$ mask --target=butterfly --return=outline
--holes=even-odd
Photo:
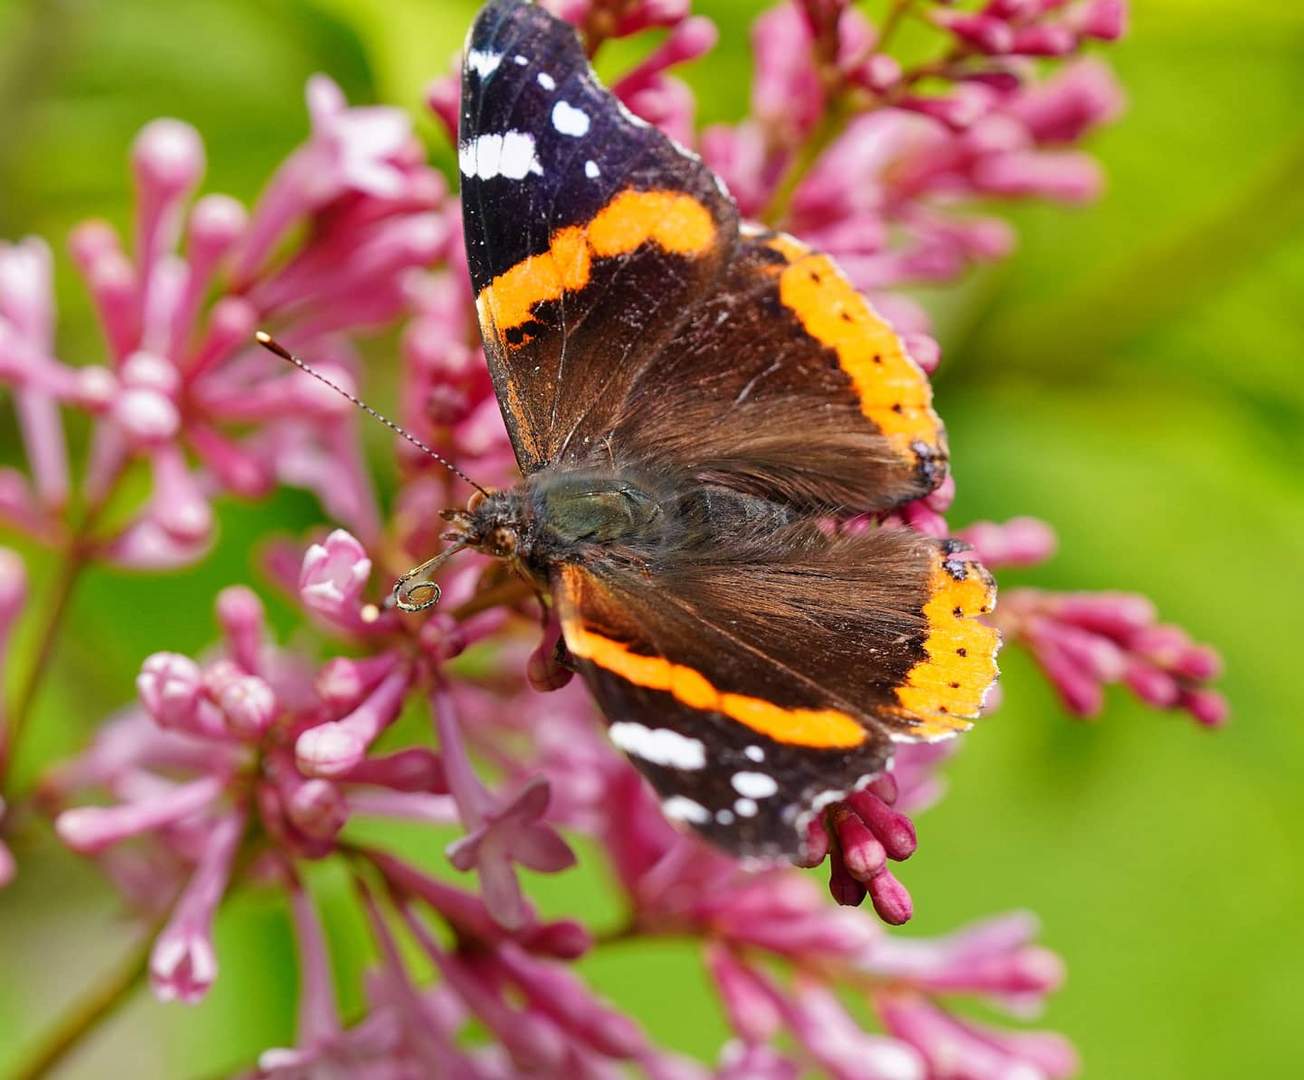
[[[938,487],[947,473],[947,448],[928,382],[895,333],[826,257],[787,235],[744,223],[725,186],[698,157],[634,115],[597,80],[574,29],[527,0],[490,0],[473,24],[464,53],[458,157],[468,262],[488,363],[524,483],[509,490],[482,492],[449,517],[455,542],[501,557],[551,599],[566,652],[606,717],[610,737],[658,791],[665,814],[742,857],[799,856],[810,816],[886,770],[895,744],[947,737],[969,727],[996,675],[997,633],[980,620],[994,605],[993,579],[955,543],[871,522]]]

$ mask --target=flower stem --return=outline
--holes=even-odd
[[[104,976],[73,1003],[36,1042],[33,1050],[22,1060],[12,1074],[13,1080],[35,1080],[48,1075],[74,1050],[127,1000],[144,979],[154,937],[159,929],[158,925],[149,927],[140,939]]]
[[[7,713],[0,717],[0,798],[8,792],[11,767],[18,751],[20,739],[29,719],[42,683],[50,665],[75,589],[95,550],[94,531],[104,510],[115,496],[124,474],[120,465],[105,483],[103,490],[92,497],[70,530],[62,556],[55,571],[54,589],[37,641],[34,659]]]
[[[852,112],[841,98],[830,101],[815,129],[798,150],[786,169],[769,203],[761,214],[761,221],[773,227],[780,225],[788,216],[793,198],[803,179],[822,155],[841,133]]]
[[[958,44],[937,60],[920,64],[903,72],[896,86],[878,93],[871,93],[850,83],[835,63],[821,72],[826,104],[820,120],[809,136],[796,150],[781,178],[770,201],[760,215],[761,221],[772,227],[779,227],[788,216],[796,190],[822,155],[843,132],[852,119],[874,110],[892,105],[918,82],[930,76],[947,74],[953,66],[971,55],[971,49]],[[913,13],[916,0],[896,0],[885,17],[879,36],[869,53],[886,53],[888,44],[904,20]]]
[[[42,682],[53,658],[54,650],[75,590],[86,564],[85,556],[80,541],[74,539],[68,546],[55,571],[54,588],[37,640],[34,659],[17,691],[4,728],[0,732],[0,794],[7,790],[10,770]]]
[[[824,86],[826,106],[816,127],[798,149],[786,168],[770,201],[761,214],[761,221],[772,227],[779,227],[787,217],[797,188],[820,157],[838,137],[852,117],[873,107],[876,103],[872,97],[857,104],[848,100],[850,88],[844,75],[837,65],[836,41],[821,76]],[[872,53],[883,53],[901,23],[914,6],[915,0],[894,0],[882,23],[878,37],[872,48]]]

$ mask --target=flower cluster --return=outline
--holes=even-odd
[[[157,996],[197,1002],[218,976],[212,919],[232,888],[275,887],[288,899],[300,960],[300,1017],[293,1047],[265,1051],[255,1074],[500,1077],[511,1075],[792,1080],[814,1069],[832,1077],[934,1080],[1065,1077],[1077,1070],[1073,1049],[1053,1033],[991,1027],[951,1011],[959,997],[1026,1019],[1063,978],[1058,959],[1034,943],[1035,921],[1023,913],[996,918],[937,939],[901,938],[882,925],[908,921],[914,902],[889,865],[914,855],[916,815],[942,794],[939,768],[955,744],[900,747],[890,771],[811,823],[808,863],[828,863],[832,905],[811,877],[791,868],[746,868],[668,824],[647,784],[605,741],[588,697],[558,659],[558,628],[524,588],[472,553],[441,575],[443,601],[431,616],[410,617],[386,602],[394,577],[439,548],[439,512],[465,494],[439,463],[399,441],[400,483],[387,513],[374,500],[347,404],[249,345],[253,327],[263,324],[350,390],[358,370],[346,333],[402,320],[401,419],[411,433],[487,483],[511,483],[515,463],[482,355],[455,209],[397,110],[348,108],[331,82],[309,83],[312,136],[280,166],[251,213],[222,195],[189,202],[203,164],[198,135],[174,120],[148,126],[133,150],[139,225],[131,259],[106,225],[79,228],[72,251],[99,310],[111,363],[77,368],[54,359],[48,249],[37,240],[0,250],[0,378],[12,385],[30,469],[0,473],[0,519],[81,559],[157,570],[199,558],[212,535],[216,494],[258,498],[279,481],[315,490],[336,531],[266,545],[262,569],[297,601],[305,628],[289,648],[271,640],[256,593],[234,586],[217,597],[221,647],[198,659],[163,651],[143,662],[135,706],[108,719],[85,752],[47,773],[35,794],[64,844],[98,862],[132,906],[163,921],[148,964]],[[1096,166],[1075,144],[1119,108],[1119,92],[1101,62],[1077,57],[1045,76],[1042,64],[1122,32],[1119,0],[992,0],[977,11],[923,0],[896,0],[877,28],[842,0],[785,2],[757,19],[752,113],[738,124],[695,132],[693,94],[672,70],[712,49],[716,30],[683,0],[557,0],[549,6],[578,25],[592,53],[608,39],[660,27],[660,44],[614,86],[631,110],[701,150],[744,209],[833,253],[905,335],[911,352],[931,374],[940,359],[925,312],[898,290],[919,281],[946,281],[1010,248],[1007,224],[964,207],[994,197],[1084,200],[1099,187]],[[1075,713],[1095,713],[1104,683],[1124,681],[1143,702],[1220,723],[1215,654],[1164,625],[1138,596],[1053,594],[1013,589],[994,618],[1010,643],[1027,646]],[[665,935],[696,938],[734,1037],[710,1068],[657,1048],[634,1020],[596,996],[569,963],[612,940]],[[323,859],[346,866],[376,949],[361,1019],[342,1019],[306,865]],[[539,918],[516,871],[563,872],[576,860],[565,836],[584,836],[610,866],[625,916],[614,929]],[[1054,534],[1034,519],[952,527],[950,483],[892,516],[891,523],[969,542],[990,568],[1034,565],[1052,554]],[[411,820],[439,830],[457,885],[360,834],[359,820]],[[0,550],[0,644],[25,605],[22,561]],[[91,450],[75,487],[62,432],[60,405],[92,417]],[[891,51],[899,25],[910,18],[933,34],[937,55],[907,67]],[[153,491],[143,504],[105,516],[130,468],[149,469]],[[434,113],[456,131],[456,82],[439,78],[427,96]],[[852,994],[882,1030],[874,1034],[847,1005]],[[0,885],[14,872],[9,851],[0,845]],[[850,909],[868,899],[882,923]]]
[[[834,256],[856,285],[866,291],[904,334],[926,334],[929,322],[923,310],[894,291],[902,285],[952,280],[975,262],[1003,257],[1014,243],[1010,227],[998,217],[959,212],[966,202],[1007,198],[1090,199],[1100,188],[1100,173],[1091,156],[1072,147],[1092,129],[1116,115],[1122,96],[1108,68],[1094,59],[1075,58],[1053,75],[1038,81],[1028,56],[1072,56],[1091,39],[1111,39],[1121,31],[1121,6],[1114,2],[1069,5],[1039,0],[988,3],[981,15],[965,15],[950,7],[900,2],[879,29],[846,3],[805,0],[778,6],[757,19],[752,44],[758,63],[750,117],[737,125],[708,128],[699,142],[705,159],[726,180],[744,212],[784,226]],[[889,52],[899,25],[913,14],[936,26],[937,57],[906,69]],[[973,25],[991,26],[986,44],[975,43]],[[926,363],[936,346],[910,343]],[[1104,8],[1115,10],[1117,21],[1106,19]]]
[[[129,898],[145,909],[172,908],[169,922],[155,944],[150,968],[156,993],[164,999],[199,1000],[217,975],[210,930],[215,908],[230,882],[244,841],[248,860],[292,876],[294,862],[345,852],[340,832],[352,814],[450,824],[462,819],[468,832],[448,853],[456,867],[479,870],[484,901],[465,895],[481,922],[532,940],[541,932],[573,943],[581,934],[539,927],[515,883],[514,861],[545,872],[570,866],[574,856],[554,830],[540,820],[549,800],[546,780],[535,778],[509,794],[492,794],[476,777],[463,744],[456,703],[469,689],[448,689],[441,664],[501,622],[500,613],[414,629],[361,600],[371,565],[356,539],[338,531],[305,552],[300,589],[303,605],[340,637],[369,643],[371,651],[358,660],[339,656],[315,668],[304,655],[276,648],[267,638],[261,602],[247,587],[230,587],[217,598],[217,617],[223,632],[221,651],[201,662],[170,652],[148,657],[137,680],[139,705],[108,721],[86,753],[48,774],[39,792],[62,841],[74,850],[97,859]],[[419,745],[373,755],[369,750],[397,718],[409,695],[424,690],[436,700],[441,753]],[[66,805],[94,793],[112,797],[111,805]],[[391,857],[384,865],[390,873],[410,873]]]
[[[1035,1006],[1062,978],[1057,959],[1031,942],[1036,927],[1027,916],[1011,916],[935,941],[896,940],[858,915],[828,905],[813,882],[785,870],[749,871],[666,822],[644,781],[605,741],[578,686],[543,698],[530,689],[519,661],[489,681],[458,670],[456,657],[471,644],[501,635],[505,612],[475,609],[471,574],[449,582],[450,615],[422,624],[380,610],[368,597],[371,562],[356,540],[339,530],[304,552],[298,596],[326,635],[363,653],[316,664],[269,641],[256,595],[239,586],[217,598],[222,647],[201,662],[169,652],[150,656],[139,673],[139,705],[108,721],[89,750],[48,775],[39,793],[64,844],[96,860],[138,908],[168,917],[149,959],[153,992],[163,1000],[199,1001],[218,975],[212,921],[223,896],[239,881],[276,882],[288,891],[302,967],[298,1044],[262,1055],[261,1074],[295,1076],[310,1068],[371,1063],[398,1075],[555,1075],[633,1061],[650,1077],[705,1077],[705,1070],[655,1048],[635,1022],[598,998],[565,965],[595,946],[591,931],[576,921],[541,921],[518,887],[514,866],[559,872],[574,860],[558,829],[590,835],[606,853],[622,891],[627,920],[615,936],[697,936],[736,1038],[722,1056],[719,1076],[794,1076],[811,1063],[836,1076],[922,1077],[956,1045],[977,1044],[1005,1068],[1033,1063],[1049,1077],[1071,1073],[1074,1055],[1056,1036],[991,1031],[954,1018],[942,1004],[949,995],[975,995],[1016,1012]],[[909,916],[881,861],[913,849],[913,828],[895,807],[917,810],[936,794],[933,770],[945,751],[923,746],[902,751],[893,774],[847,804],[867,823],[857,844],[843,840],[844,858],[866,875],[875,904],[890,922]],[[351,1029],[340,1021],[319,921],[298,867],[330,856],[346,860],[375,940],[378,964],[367,985],[371,1011]],[[402,819],[464,830],[446,849],[452,867],[478,875],[478,893],[454,886],[388,851],[349,839],[354,818]],[[437,743],[376,749],[409,698],[426,699]],[[839,985],[859,986],[890,1036],[865,1034],[832,991]],[[442,977],[435,988],[419,987],[403,957],[401,938],[411,939]],[[458,1033],[472,1020],[494,1033],[497,1043],[479,1054],[463,1049]],[[501,786],[490,791],[472,764],[472,757],[500,761]],[[798,1043],[796,1056],[774,1045],[783,1031]],[[782,981],[772,973],[776,961],[791,971]]]
[[[350,383],[355,360],[346,332],[386,325],[407,309],[404,279],[447,252],[451,228],[444,179],[427,165],[405,114],[389,107],[349,108],[336,84],[319,75],[307,87],[312,133],[278,168],[252,211],[227,195],[209,194],[191,202],[205,167],[204,147],[196,130],[177,120],[157,120],[140,132],[130,154],[137,201],[131,255],[108,223],[88,220],[73,232],[69,248],[98,315],[108,363],[70,366],[56,357],[51,251],[37,237],[0,246],[0,380],[12,390],[27,468],[0,467],[0,524],[37,545],[64,555],[52,573],[65,591],[89,562],[154,572],[191,564],[208,552],[216,529],[213,499],[224,494],[252,500],[268,495],[279,481],[315,491],[329,515],[374,541],[382,526],[347,402],[289,369],[276,370],[250,339],[256,325],[274,325],[286,340],[310,351],[338,382]],[[0,717],[0,779],[6,775],[33,701],[40,661],[7,716]],[[64,414],[90,421],[85,461],[74,470]],[[147,497],[139,498],[134,473],[148,473]],[[55,622],[65,606],[53,601]]]
[[[211,194],[190,202],[204,169],[204,147],[196,130],[176,120],[156,120],[139,133],[130,155],[136,190],[135,232],[130,256],[109,224],[91,220],[75,229],[69,247],[99,316],[109,362],[101,366],[70,366],[55,357],[51,252],[38,238],[0,247],[0,379],[13,389],[30,476],[8,468],[0,476],[0,521],[36,540],[123,567],[156,570],[190,563],[205,553],[214,531],[213,497],[223,493],[251,499],[266,495],[279,480],[316,491],[330,515],[374,539],[380,523],[351,428],[349,405],[293,371],[272,369],[251,341],[255,326],[273,325],[287,342],[311,352],[340,381],[349,382],[353,359],[343,332],[388,324],[405,309],[404,271],[438,260],[449,244],[445,181],[427,165],[403,112],[389,108],[349,108],[334,83],[319,75],[307,86],[312,135],[284,161],[251,211],[230,196]],[[151,494],[120,524],[98,527],[129,469],[139,463],[151,471]],[[74,480],[59,406],[87,413],[93,422],[87,459]]]

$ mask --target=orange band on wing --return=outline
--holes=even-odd
[[[587,230],[589,242],[597,256],[609,257],[630,253],[650,240],[669,253],[692,257],[704,254],[715,243],[716,233],[714,219],[704,205],[690,195],[667,191],[630,191],[617,195],[590,223]]]
[[[670,693],[675,699],[691,708],[721,713],[781,743],[822,748],[849,748],[861,745],[867,738],[867,731],[849,715],[830,709],[785,708],[759,698],[718,690],[698,671],[662,658],[632,653],[628,646],[585,629],[577,618],[563,616],[562,627],[567,647],[573,656],[589,660],[599,667],[640,687]]]
[[[896,693],[903,711],[915,719],[908,733],[926,738],[941,736],[971,727],[966,718],[976,717],[997,674],[995,655],[1000,643],[998,631],[977,619],[993,609],[996,588],[989,574],[976,562],[953,560],[938,552],[930,578],[930,597],[922,609],[929,629],[923,646],[928,658],[915,664]]]
[[[490,323],[499,334],[530,322],[536,304],[558,300],[567,292],[580,291],[590,280],[592,258],[626,255],[651,242],[668,253],[697,258],[712,248],[716,238],[716,223],[705,206],[690,195],[667,191],[626,191],[618,194],[585,226],[570,226],[553,234],[548,251],[528,257],[495,278],[478,294],[477,305],[482,324],[488,330]]]
[[[827,256],[814,253],[790,236],[779,235],[768,241],[771,248],[782,253],[789,263],[780,273],[780,302],[796,314],[807,333],[837,354],[841,368],[849,376],[859,399],[862,412],[906,456],[913,456],[913,444],[920,442],[936,448],[941,440],[941,424],[931,405],[932,396],[929,382],[889,324],[879,316]]]

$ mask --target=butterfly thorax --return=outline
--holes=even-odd
[[[598,468],[561,468],[540,470],[519,486],[473,499],[467,510],[449,514],[457,539],[486,553],[509,560],[539,582],[547,582],[550,568],[561,562],[584,561],[595,558],[622,558],[653,563],[671,554],[714,549],[727,539],[731,545],[748,535],[766,536],[792,521],[791,509],[765,499],[704,482],[690,475],[648,467],[614,466]]]

